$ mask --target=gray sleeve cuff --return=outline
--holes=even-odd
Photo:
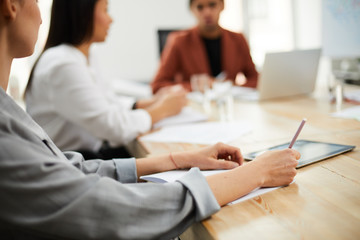
[[[103,177],[109,177],[113,179],[117,178],[116,177],[116,164],[113,163],[115,162],[110,161],[106,161],[98,159],[89,160],[85,161],[83,157],[80,153],[68,151],[69,152],[64,152],[64,154],[70,163],[84,173],[87,174],[95,173]]]
[[[135,158],[128,158],[124,159],[113,159],[114,165],[115,163],[116,174],[117,174],[116,178],[119,182],[124,183],[133,183],[137,182],[137,174],[136,163]]]
[[[193,196],[196,207],[196,221],[200,221],[209,217],[216,212],[219,211],[220,207],[207,182],[205,177],[203,176],[198,168],[192,168],[186,175],[177,181],[183,184],[189,191]]]

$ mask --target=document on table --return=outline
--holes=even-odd
[[[247,87],[232,86],[230,90],[230,92],[233,97],[237,99],[248,100],[252,101],[254,100],[258,100],[258,92],[256,89]],[[191,92],[187,94],[187,98],[192,101],[199,103],[203,103],[204,96],[202,93],[198,92]],[[211,89],[207,91],[207,93],[206,97],[210,100],[215,100],[217,96],[217,92],[213,89]]]
[[[145,180],[151,182],[159,183],[174,182],[178,179],[184,176],[188,171],[189,170],[172,170],[174,171],[169,171],[155,174],[147,175],[140,177],[140,179]],[[281,187],[271,187],[269,188],[258,188],[254,190],[246,195],[230,203],[231,204],[233,204],[241,202],[266,193],[274,190]],[[229,170],[212,170],[204,171],[204,170],[200,172],[205,176],[208,176],[219,173],[224,172]]]
[[[177,125],[188,123],[191,123],[205,121],[209,119],[206,115],[195,110],[190,107],[184,107],[180,113],[174,116],[166,118],[154,124],[154,128],[161,128],[166,126]]]
[[[236,122],[212,122],[196,123],[173,126],[165,127],[160,130],[144,136],[140,137],[140,141],[157,142],[174,142],[181,143],[204,144],[214,144],[218,142],[228,143],[234,140],[247,133],[251,132],[252,128],[249,122],[241,121]]]
[[[360,90],[356,90],[358,91],[348,92],[347,91],[344,95],[345,98],[349,100],[356,101],[360,103]]]
[[[259,99],[259,95],[257,90],[253,88],[236,86],[233,86],[231,90],[231,92],[234,98],[242,100],[255,101],[256,101]]]
[[[335,117],[351,119],[355,119],[359,121],[360,121],[360,106],[354,106],[356,107],[352,107],[336,112],[331,114],[331,116]]]

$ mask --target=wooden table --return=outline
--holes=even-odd
[[[355,120],[334,118],[328,114],[335,111],[335,105],[330,103],[328,98],[319,98],[303,96],[293,98],[262,102],[236,102],[234,107],[235,119],[251,121],[254,127],[252,132],[231,143],[231,145],[240,147],[242,152],[245,153],[282,143],[289,142],[293,136],[302,118],[306,117],[308,121],[298,139],[303,139],[332,142],[342,144],[357,145],[356,150],[298,169],[295,183],[290,185],[240,203],[223,207],[220,211],[207,220],[195,224],[182,235],[180,239],[328,239],[360,239],[360,122]],[[183,150],[199,147],[199,145],[185,144],[139,142],[138,148],[144,153],[156,154],[165,152]],[[343,108],[354,106],[344,102]],[[216,110],[212,116],[213,120],[217,115]]]

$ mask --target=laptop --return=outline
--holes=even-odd
[[[318,68],[321,51],[320,49],[311,49],[309,50],[297,50],[285,52],[267,53],[265,56],[262,72],[259,79],[257,90],[251,89],[238,88],[233,89],[233,94],[235,98],[250,100],[267,100],[277,98],[286,97],[310,93],[314,90],[317,77]]]

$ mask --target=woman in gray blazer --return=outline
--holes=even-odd
[[[82,155],[74,152],[61,153],[44,131],[6,94],[12,59],[29,56],[33,52],[41,19],[36,0],[0,0],[0,233],[1,239],[168,239],[180,234],[193,223],[207,218],[220,209],[221,206],[249,192],[258,187],[286,185],[292,181],[296,173],[295,169],[299,153],[290,149],[265,153],[252,162],[245,165],[239,149],[219,143],[215,145],[190,152],[178,153],[143,159],[115,159],[110,161],[92,160],[84,162]],[[147,174],[179,168],[191,168],[197,166],[185,176],[176,182],[164,184],[136,183],[138,177]],[[223,168],[232,170],[205,178],[198,169]]]

